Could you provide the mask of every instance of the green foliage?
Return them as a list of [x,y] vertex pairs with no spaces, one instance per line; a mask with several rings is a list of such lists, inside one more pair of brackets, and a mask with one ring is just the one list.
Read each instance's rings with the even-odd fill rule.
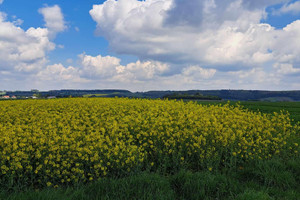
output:
[[[290,118],[294,121],[291,122],[294,124],[298,122],[300,122],[300,102],[270,102],[250,101],[243,101],[239,102],[235,101],[231,101],[230,104],[233,105],[237,105],[237,104],[242,106],[246,109],[256,112],[266,113],[269,114],[274,114],[272,113],[277,112],[279,113],[282,109],[286,111],[290,114]],[[208,105],[212,105],[225,104],[229,103],[226,101],[198,101],[199,104]]]
[[175,191],[177,196],[181,199],[188,199],[192,200],[203,199],[220,199],[226,197],[231,196],[231,193],[238,193],[240,189],[238,185],[238,181],[224,174],[217,173],[217,174],[206,171],[198,172],[194,173],[187,171],[182,171],[177,174],[171,177],[171,181],[173,188]]
[[85,189],[85,198],[88,199],[148,199],[152,199],[163,200],[174,199],[174,194],[167,179],[157,174],[151,174],[143,173],[137,176],[131,176],[126,178],[118,179],[104,179],[90,186]]
[[270,197],[267,193],[260,191],[258,192],[254,190],[246,190],[244,193],[240,194],[236,197],[236,200],[271,200],[274,199]]
[[34,190],[28,189],[24,191],[6,191],[2,189],[0,192],[0,199],[15,200],[54,200],[58,199],[71,200],[91,200],[95,199],[108,200],[142,199],[165,200],[171,199],[186,200],[196,200],[200,199],[207,200],[229,200],[233,199],[244,200],[271,200],[275,199],[292,200],[298,200],[300,195],[300,184],[299,175],[300,157],[298,156],[291,160],[287,160],[280,158],[274,158],[270,160],[257,162],[253,162],[247,165],[229,169],[221,170],[212,170],[214,171],[205,170],[194,172],[182,169],[172,175],[164,176],[158,173],[153,173],[145,172],[136,174],[121,178],[104,178],[92,183],[70,187],[60,188],[48,188],[40,190]]
[[101,200],[136,199],[136,200],[140,199],[151,200],[149,199],[162,200],[171,200],[175,198],[174,192],[172,190],[168,179],[156,174],[143,173],[138,175],[137,175],[119,179],[109,178],[105,178],[98,181],[94,183],[87,185],[81,185],[76,187],[70,188],[64,188],[56,189],[50,188],[39,191],[29,190],[21,193],[17,192],[10,194],[4,191],[0,194],[0,199],[17,200],[55,200],[59,199],[68,200],[92,200],[97,199]]
[[131,92],[127,90],[62,90],[40,91],[41,92],[34,90],[30,91],[7,91],[7,95],[14,95],[20,97],[29,97],[38,92],[41,93],[42,97],[54,96],[59,97],[68,97],[71,95],[74,97],[81,97],[85,95],[107,94],[106,97],[112,97],[116,96],[120,97],[139,98],[162,98],[167,95],[171,95],[175,93],[193,96],[199,94],[206,96],[210,96],[219,97],[222,99],[231,100],[250,101],[248,100],[257,101],[300,101],[300,91],[268,91],[246,90],[198,90],[176,91],[159,91],[137,92]]
[[269,91],[247,90],[188,90],[186,91],[153,91],[134,93],[134,95],[138,95],[142,97],[151,98],[162,98],[163,96],[171,94],[175,92],[184,94],[193,95],[197,93],[201,93],[201,94],[206,96],[208,95],[217,96],[223,99],[230,100],[236,100],[245,101],[254,100],[258,101],[261,100],[282,101],[300,101],[300,91]]
[[192,100],[221,100],[221,98],[216,96],[208,95],[203,95],[199,93],[192,94],[182,93],[171,93],[173,94],[168,94],[162,97],[164,99],[175,99]]

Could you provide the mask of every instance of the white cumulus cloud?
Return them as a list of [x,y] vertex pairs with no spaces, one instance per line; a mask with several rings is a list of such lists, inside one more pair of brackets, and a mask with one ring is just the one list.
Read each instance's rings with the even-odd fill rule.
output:
[[[171,64],[152,60],[131,62],[125,65],[120,64],[121,60],[119,58],[110,56],[94,56],[81,54],[77,63],[72,66],[66,66],[59,64],[48,65],[32,77],[31,83],[35,83],[40,89],[71,88],[79,88],[83,89],[90,88],[102,88],[129,89],[133,91],[160,90],[166,90],[209,89],[261,89],[262,84],[264,89],[285,89],[283,88],[297,89],[299,84],[296,84],[300,74],[299,69],[291,64],[284,64],[280,63],[272,65],[268,68],[256,68],[231,72],[221,71],[214,69],[207,69],[197,65],[185,66],[177,73],[168,73],[172,68]],[[10,75],[6,73],[6,77]]]
[[182,72],[183,75],[190,78],[197,79],[207,79],[211,78],[215,75],[216,71],[216,69],[204,69],[198,66],[189,66],[191,67],[184,68]]
[[[42,83],[37,80],[49,80],[51,76],[51,81],[46,81],[45,85],[52,83],[57,86],[58,80],[62,81],[72,77],[76,78],[76,69],[71,67],[65,68],[61,65],[48,65],[48,52],[55,50],[56,45],[52,40],[54,37],[54,32],[56,33],[60,29],[55,29],[53,24],[47,23],[47,27],[31,27],[26,30],[19,26],[24,22],[15,16],[11,16],[12,20],[8,20],[7,14],[3,12],[0,12],[0,71],[1,87],[5,89],[19,89],[37,87]],[[44,16],[46,21],[51,21],[51,16],[47,14],[49,10],[41,10]],[[55,10],[60,10],[58,6],[54,6]],[[61,14],[60,12],[55,14]]]
[[58,63],[60,64],[49,65],[43,70],[38,73],[37,76],[40,79],[46,81],[50,80],[63,81],[76,81],[80,80],[79,76],[78,69],[75,68],[71,66],[67,67],[64,67],[62,64]]
[[64,17],[60,7],[57,5],[53,5],[55,6],[47,6],[39,9],[38,12],[43,15],[44,19],[44,20],[46,23],[45,25],[48,29],[51,35],[54,36],[58,33],[63,31],[67,28],[65,20],[64,22]]
[[279,10],[274,10],[273,13],[275,15],[279,15],[288,13],[295,14],[299,14],[300,12],[300,1],[295,1],[297,2],[289,3],[289,4],[287,3],[282,6]]
[[31,71],[36,70],[42,67],[46,62],[46,53],[54,49],[56,45],[50,41],[48,37],[48,30],[45,28],[30,28],[26,31],[19,27],[15,24],[6,20],[6,16],[4,13],[0,13],[0,70],[6,70],[27,71]]
[[292,64],[286,63],[281,63],[283,64],[276,63],[275,65],[274,63],[274,68],[278,70],[276,71],[280,74],[287,75],[298,75],[300,78],[300,68],[295,68]]
[[121,65],[120,64],[120,59],[119,59],[115,57],[108,56],[104,57],[100,55],[99,55],[95,57],[88,55],[86,55],[82,54],[81,56],[80,54],[82,70],[82,75],[91,79],[96,78],[111,78],[116,72],[116,68]]
[[90,15],[97,23],[96,33],[104,37],[108,40],[111,47],[115,52],[138,56],[141,60],[148,59],[175,64],[182,63],[192,65],[199,65],[205,68],[214,68],[226,70],[239,70],[243,68],[248,69],[254,67],[258,67],[270,62],[274,63],[279,62],[284,58],[292,58],[292,62],[296,62],[300,53],[299,47],[295,46],[300,39],[300,34],[296,31],[300,29],[299,21],[295,21],[283,29],[276,29],[268,24],[263,24],[259,21],[266,17],[265,8],[271,5],[290,2],[286,0],[270,0],[266,1],[252,0],[189,0],[188,2],[179,0],[147,0],[143,1],[131,0],[108,0],[103,3],[98,5],[94,5],[92,10],[90,10]]
[[81,76],[90,79],[105,79],[108,81],[120,81],[129,82],[133,80],[139,81],[143,81],[147,80],[152,79],[157,76],[161,75],[169,69],[169,67],[167,64],[155,61],[148,61],[142,62],[138,60],[137,62],[133,63],[129,63],[125,66],[120,64],[120,59],[115,57],[109,56],[104,57],[100,55],[94,57],[89,55],[82,54],[80,57],[81,71],[80,69]]
[[125,66],[118,66],[117,69],[117,74],[115,78],[117,80],[123,81],[125,82],[129,82],[133,80],[136,81],[147,81],[155,79],[161,76],[170,69],[168,64],[155,61],[148,61],[142,62],[138,60],[138,61],[134,63],[130,63]]

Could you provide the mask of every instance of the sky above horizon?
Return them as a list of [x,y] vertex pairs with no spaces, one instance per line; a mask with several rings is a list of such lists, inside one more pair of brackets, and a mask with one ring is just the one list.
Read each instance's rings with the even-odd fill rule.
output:
[[42,90],[65,89],[127,89],[133,91],[164,90],[213,89],[291,90],[300,90],[300,0],[143,0],[74,0],[70,1],[50,0],[0,0],[0,90],[24,90],[37,89]]

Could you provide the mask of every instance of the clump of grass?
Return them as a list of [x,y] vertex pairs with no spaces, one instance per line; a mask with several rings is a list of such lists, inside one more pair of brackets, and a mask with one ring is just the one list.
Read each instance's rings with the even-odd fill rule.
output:
[[285,160],[276,158],[258,163],[251,163],[241,168],[235,168],[209,171],[208,169],[197,172],[182,169],[172,175],[165,176],[158,173],[145,172],[121,178],[106,178],[87,184],[80,184],[76,186],[56,188],[47,188],[39,190],[27,189],[24,191],[9,191],[2,189],[0,192],[0,199],[17,200],[27,200],[31,199],[52,200],[56,199],[77,200],[103,199],[107,200],[111,199],[115,200],[132,199],[163,199],[196,200],[201,199],[208,200],[212,199],[227,200],[236,199],[245,200],[260,199],[264,200],[275,199],[298,200],[300,195],[299,171],[296,166],[300,166],[300,158],[296,157],[292,160]]

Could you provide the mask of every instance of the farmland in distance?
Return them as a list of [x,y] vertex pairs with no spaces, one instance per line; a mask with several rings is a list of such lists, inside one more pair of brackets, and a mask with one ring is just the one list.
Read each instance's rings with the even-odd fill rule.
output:
[[[282,110],[288,111],[290,115],[290,118],[294,120],[293,124],[294,123],[300,122],[300,102],[274,102],[254,101],[230,101],[230,104],[233,105],[239,104],[245,108],[255,112],[261,111],[259,112],[271,114],[275,112],[279,112]],[[226,101],[198,101],[199,104],[208,105],[226,104],[228,102]]]

